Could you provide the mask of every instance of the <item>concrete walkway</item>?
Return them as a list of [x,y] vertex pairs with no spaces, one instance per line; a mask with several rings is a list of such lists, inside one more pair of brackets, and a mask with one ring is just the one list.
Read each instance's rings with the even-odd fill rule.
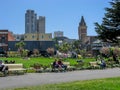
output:
[[29,73],[28,75],[28,73],[24,75],[14,76],[0,77],[0,90],[2,90],[4,88],[14,88],[18,87],[31,86],[37,85],[48,84],[55,83],[66,82],[71,81],[82,80],[86,80],[95,79],[102,78],[115,77],[120,76],[120,68],[115,68],[111,69],[97,70],[84,70],[76,71],[68,72],[48,73]]

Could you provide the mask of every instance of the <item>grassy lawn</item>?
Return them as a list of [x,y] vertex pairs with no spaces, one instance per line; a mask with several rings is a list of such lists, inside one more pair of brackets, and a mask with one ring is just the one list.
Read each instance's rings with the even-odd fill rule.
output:
[[24,67],[27,68],[28,68],[32,65],[36,63],[38,63],[44,65],[49,65],[52,61],[53,63],[53,60],[55,59],[51,58],[37,57],[36,58],[24,59],[20,57],[16,57],[4,58],[4,57],[0,59],[4,60],[8,60],[9,61],[14,60],[16,64],[17,63],[23,63]]
[[65,83],[55,84],[50,84],[38,86],[25,87],[23,88],[9,89],[7,90],[120,90],[120,77],[115,77],[117,78],[112,78],[102,79],[92,80],[78,81]]
[[[32,65],[36,63],[42,64],[44,66],[50,67],[50,65],[54,60],[56,58],[52,58],[40,57],[33,57],[27,60],[28,59],[24,59],[20,57],[11,57],[7,58],[1,57],[0,59],[3,60],[8,60],[9,61],[14,60],[16,64],[17,63],[23,63],[24,67],[27,68],[28,68]],[[71,65],[79,64],[75,61],[80,59],[66,58],[68,59],[64,59],[64,61],[66,61],[70,62]],[[88,63],[89,62],[94,60],[96,59],[92,59],[88,58],[87,59],[83,59],[83,60],[85,64],[86,67]]]

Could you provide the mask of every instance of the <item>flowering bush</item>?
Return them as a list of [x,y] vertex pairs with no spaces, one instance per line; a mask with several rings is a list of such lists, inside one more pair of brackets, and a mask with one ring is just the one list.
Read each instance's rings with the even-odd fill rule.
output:
[[49,53],[52,57],[54,54],[54,48],[49,48],[47,49],[47,53]]
[[39,55],[39,50],[38,49],[34,49],[33,52],[33,54],[36,55],[34,56]]
[[113,54],[118,55],[120,55],[120,48],[116,47],[113,49]]
[[100,51],[101,53],[106,55],[110,54],[110,48],[106,47],[103,47]]
[[109,47],[111,48],[107,47],[103,47],[100,51],[101,53],[107,55],[112,56],[114,53],[114,55],[118,55],[119,57],[120,53],[120,48],[118,47]]

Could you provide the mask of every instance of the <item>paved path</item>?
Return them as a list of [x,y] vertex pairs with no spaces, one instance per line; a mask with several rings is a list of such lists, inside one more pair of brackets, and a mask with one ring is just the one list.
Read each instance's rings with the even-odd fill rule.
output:
[[53,83],[57,83],[70,81],[83,80],[95,79],[102,78],[113,77],[120,76],[120,68],[113,68],[113,69],[97,70],[84,70],[76,71],[68,72],[52,73],[31,73],[23,75],[15,76],[0,77],[0,90],[3,88],[22,87],[26,86],[39,85]]

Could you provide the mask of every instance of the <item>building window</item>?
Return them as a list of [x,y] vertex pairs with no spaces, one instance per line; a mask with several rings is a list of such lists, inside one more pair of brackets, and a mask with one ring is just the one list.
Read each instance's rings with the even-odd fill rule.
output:
[[24,37],[27,38],[27,36]]
[[42,36],[42,40],[44,38],[43,34]]
[[19,39],[19,36],[17,36],[17,39]]
[[1,41],[1,43],[5,43],[5,36],[2,36]]
[[34,39],[35,38],[33,34],[32,38]]

